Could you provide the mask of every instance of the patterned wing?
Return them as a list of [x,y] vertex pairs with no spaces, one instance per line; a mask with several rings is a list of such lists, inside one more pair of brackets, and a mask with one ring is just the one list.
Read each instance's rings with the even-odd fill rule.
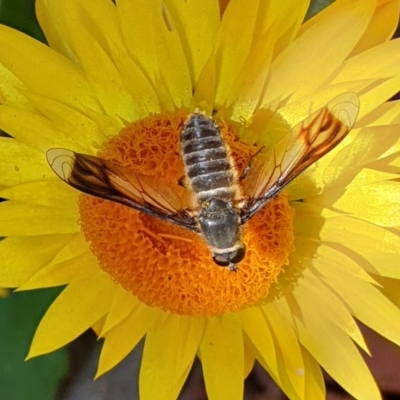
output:
[[65,149],[56,148],[48,150],[47,155],[48,163],[56,174],[66,183],[82,192],[104,199],[114,201],[152,216],[158,217],[186,228],[198,232],[197,222],[185,208],[181,199],[176,192],[156,179],[137,173],[106,160],[93,156],[78,153]]
[[270,199],[276,195],[297,176],[308,167],[329,152],[343,140],[355,123],[359,108],[359,97],[353,93],[346,93],[337,97],[323,108],[313,113],[289,132],[271,149],[263,149],[254,156],[250,163],[247,173],[242,181],[246,197],[245,203],[242,209],[242,223],[246,222],[266,204]]

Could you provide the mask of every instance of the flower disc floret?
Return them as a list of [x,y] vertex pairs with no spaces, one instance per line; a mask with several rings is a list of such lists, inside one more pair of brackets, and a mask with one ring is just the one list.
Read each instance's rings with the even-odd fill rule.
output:
[[[243,237],[247,250],[246,256],[235,273],[215,265],[209,249],[200,235],[157,218],[152,217],[112,202],[84,195],[80,195],[81,226],[101,266],[117,282],[147,305],[154,306],[179,314],[201,316],[212,316],[239,310],[254,304],[267,297],[271,284],[275,281],[283,266],[288,263],[288,257],[293,248],[293,229],[292,224],[293,212],[284,193],[277,196],[255,217],[243,229]],[[179,112],[172,114],[154,115],[127,126],[121,133],[104,144],[99,155],[138,172],[157,177],[170,185],[184,197],[185,190],[176,183],[184,173],[179,147],[180,133],[188,113]],[[220,122],[224,137],[231,147],[232,155],[239,170],[249,163],[251,148],[240,141],[231,125]]]

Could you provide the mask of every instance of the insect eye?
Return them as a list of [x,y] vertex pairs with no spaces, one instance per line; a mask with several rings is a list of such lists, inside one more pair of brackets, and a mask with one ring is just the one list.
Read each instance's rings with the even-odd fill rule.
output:
[[230,263],[226,255],[222,254],[215,254],[213,257],[213,259],[214,263],[218,265],[218,266],[225,267],[229,266]]
[[246,250],[245,245],[237,250],[231,253],[229,258],[231,263],[236,264],[242,261],[245,256],[246,252]]
[[245,246],[244,246],[230,253],[222,254],[214,254],[213,256],[213,260],[216,265],[223,267],[227,267],[238,263],[244,259],[246,251]]

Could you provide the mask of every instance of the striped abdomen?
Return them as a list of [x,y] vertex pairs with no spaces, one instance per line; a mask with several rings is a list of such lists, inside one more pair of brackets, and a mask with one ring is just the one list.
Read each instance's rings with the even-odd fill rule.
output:
[[227,199],[234,199],[236,192],[236,181],[232,164],[226,147],[221,136],[221,131],[211,118],[199,113],[195,113],[189,117],[184,126],[181,139],[182,153],[187,175],[190,181],[193,190],[197,198],[200,202],[208,199],[213,196],[217,196]]

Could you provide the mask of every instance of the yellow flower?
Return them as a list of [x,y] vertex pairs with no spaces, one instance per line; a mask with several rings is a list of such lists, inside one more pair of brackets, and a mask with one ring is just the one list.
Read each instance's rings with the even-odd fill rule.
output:
[[[40,322],[28,357],[50,352],[68,343],[91,326],[104,341],[97,374],[101,375],[117,364],[146,336],[140,376],[140,399],[176,399],[197,353],[201,359],[209,399],[242,399],[243,380],[256,358],[291,399],[325,399],[325,391],[320,365],[357,399],[380,399],[378,389],[355,344],[369,352],[354,319],[358,320],[400,345],[399,195],[400,101],[385,102],[400,88],[400,40],[389,41],[398,21],[399,1],[340,0],[302,25],[308,1],[230,0],[223,14],[216,0],[179,1],[119,0],[116,5],[106,0],[67,1],[37,0],[37,14],[50,48],[5,26],[0,26],[0,128],[13,137],[0,139],[0,197],[9,200],[0,204],[0,236],[8,236],[0,244],[0,286],[22,290],[67,285]],[[57,178],[45,160],[49,148],[64,148],[83,153],[100,155],[174,185],[183,172],[178,140],[184,119],[196,108],[217,116],[240,170],[248,163],[253,141],[270,147],[282,134],[340,94],[354,91],[360,98],[360,113],[355,127],[340,145],[307,170],[248,224],[243,235],[249,251],[236,274],[214,265],[208,249],[199,237],[183,229],[116,204],[82,195]]]

